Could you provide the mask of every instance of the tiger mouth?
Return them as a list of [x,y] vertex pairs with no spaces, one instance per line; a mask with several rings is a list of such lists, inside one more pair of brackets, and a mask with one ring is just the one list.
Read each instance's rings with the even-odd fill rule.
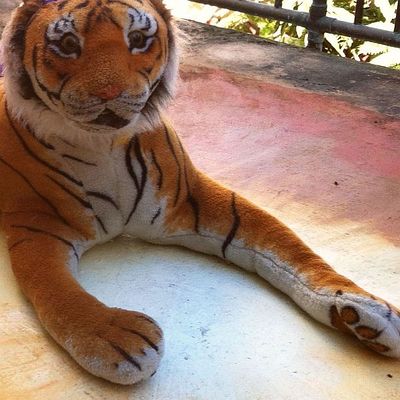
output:
[[96,118],[88,123],[92,124],[109,126],[116,129],[120,129],[128,125],[131,121],[120,117],[114,113],[114,112],[107,108]]

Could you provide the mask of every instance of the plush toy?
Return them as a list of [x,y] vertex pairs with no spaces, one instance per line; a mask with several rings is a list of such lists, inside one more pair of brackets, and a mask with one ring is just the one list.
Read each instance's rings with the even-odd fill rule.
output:
[[164,351],[162,331],[153,319],[141,313],[108,307],[83,290],[72,276],[82,254],[93,246],[122,234],[128,234],[155,243],[181,245],[202,252],[219,256],[261,276],[288,295],[304,310],[320,322],[353,335],[375,351],[393,357],[400,357],[400,313],[397,308],[363,290],[348,279],[338,274],[278,220],[242,197],[214,182],[194,167],[175,132],[162,115],[162,110],[173,94],[178,65],[175,31],[170,14],[159,0],[26,0],[15,11],[3,34],[4,60],[5,68],[0,90],[0,195],[1,225],[7,237],[12,266],[20,287],[33,306],[45,329],[78,363],[94,375],[122,384],[131,384],[150,376],[156,371]]

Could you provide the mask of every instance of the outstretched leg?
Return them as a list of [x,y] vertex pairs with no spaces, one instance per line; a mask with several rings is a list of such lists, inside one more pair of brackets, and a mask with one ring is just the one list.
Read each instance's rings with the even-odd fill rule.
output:
[[162,242],[182,245],[199,251],[220,256],[250,271],[254,271],[273,285],[288,295],[304,310],[320,322],[344,332],[351,333],[373,350],[392,357],[400,357],[400,313],[397,308],[363,290],[348,279],[338,274],[322,259],[307,247],[292,231],[266,212],[243,198],[221,186],[195,170],[182,149],[181,153],[186,183],[186,192],[181,196],[180,201],[166,220],[168,235]]
[[163,342],[161,330],[153,320],[140,313],[107,307],[82,289],[72,276],[70,270],[76,268],[83,243],[81,236],[52,215],[21,214],[3,214],[2,224],[7,236],[13,270],[22,290],[33,305],[43,325],[53,338],[83,367],[93,374],[117,383],[132,384],[153,374],[157,368],[163,352]]

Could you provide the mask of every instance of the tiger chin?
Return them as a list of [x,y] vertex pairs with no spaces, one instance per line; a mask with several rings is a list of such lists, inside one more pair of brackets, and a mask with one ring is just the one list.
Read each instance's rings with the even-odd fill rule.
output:
[[180,245],[225,259],[249,271],[255,272],[289,296],[313,318],[344,333],[349,333],[373,350],[390,357],[400,357],[400,310],[385,301],[372,295],[337,273],[277,219],[239,195],[213,181],[195,168],[174,130],[163,116],[163,109],[173,95],[178,66],[176,33],[170,13],[159,0],[25,0],[15,11],[3,35],[3,56],[5,71],[0,87],[0,192],[1,228],[6,234],[13,271],[22,291],[33,306],[44,328],[83,368],[95,375],[120,384],[131,384],[154,375],[164,352],[163,331],[152,318],[138,312],[108,307],[86,292],[73,277],[82,254],[95,245],[125,233],[154,243]]

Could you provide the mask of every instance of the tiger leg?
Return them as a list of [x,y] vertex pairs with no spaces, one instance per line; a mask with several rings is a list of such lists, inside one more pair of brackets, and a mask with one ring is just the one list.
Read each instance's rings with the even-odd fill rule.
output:
[[345,277],[338,274],[322,259],[308,248],[292,231],[266,212],[241,197],[222,187],[205,176],[193,171],[186,199],[169,220],[169,236],[166,242],[182,245],[203,252],[220,256],[250,271],[254,271],[273,285],[288,295],[304,310],[320,322],[344,332],[351,333],[371,349],[388,356],[400,357],[400,313],[397,308],[363,290]]
[[84,242],[80,235],[52,216],[20,214],[5,214],[1,222],[7,235],[12,267],[20,287],[33,306],[42,324],[52,337],[84,368],[95,375],[120,384],[131,384],[152,375],[157,368],[163,352],[163,342],[161,330],[152,319],[140,313],[107,307],[85,291],[76,281],[70,271],[77,267],[78,261]]

